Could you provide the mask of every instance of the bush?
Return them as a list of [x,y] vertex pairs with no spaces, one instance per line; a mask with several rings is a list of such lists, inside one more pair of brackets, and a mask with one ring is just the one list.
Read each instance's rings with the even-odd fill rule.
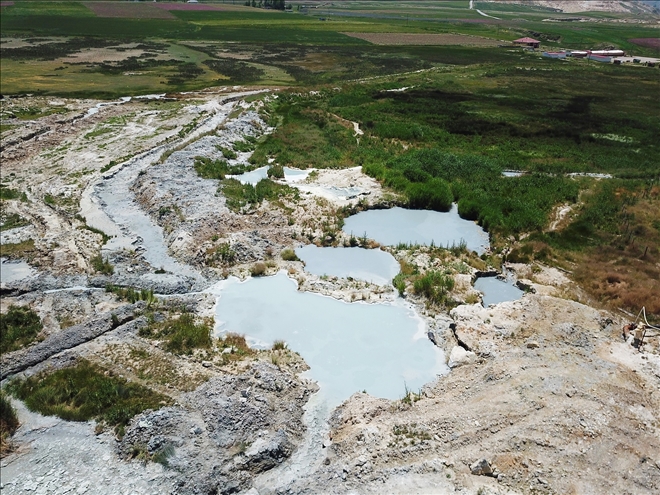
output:
[[282,350],[286,349],[287,345],[286,345],[285,341],[281,340],[275,340],[272,347],[273,350]]
[[293,249],[288,248],[283,250],[282,249],[281,256],[284,261],[300,261],[299,257],[297,255]]
[[21,307],[11,305],[6,314],[0,314],[0,353],[4,353],[13,351],[23,347],[34,341],[43,327],[39,316],[30,307]]
[[46,415],[54,415],[66,420],[75,421],[102,420],[112,426],[125,426],[133,416],[147,409],[157,409],[163,405],[171,403],[171,399],[138,384],[130,383],[125,379],[109,375],[106,370],[85,360],[81,360],[73,367],[57,370],[51,373],[43,372],[25,379],[9,382],[8,391],[23,401],[30,410]]
[[252,266],[251,270],[251,274],[253,277],[262,276],[266,271],[266,265],[262,262],[257,262]]

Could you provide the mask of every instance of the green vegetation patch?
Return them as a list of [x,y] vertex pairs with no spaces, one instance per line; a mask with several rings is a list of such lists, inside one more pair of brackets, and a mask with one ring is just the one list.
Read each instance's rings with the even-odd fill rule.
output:
[[208,179],[224,180],[227,175],[238,175],[253,170],[254,166],[238,164],[233,166],[229,165],[226,160],[215,160],[205,157],[198,156],[200,157],[195,157],[194,168],[198,175],[203,178]]
[[4,354],[24,347],[36,340],[38,335],[43,329],[42,323],[36,312],[29,307],[11,305],[6,313],[0,315],[0,353]]
[[436,271],[429,271],[414,281],[413,286],[414,291],[417,295],[421,295],[427,298],[430,303],[441,305],[446,303],[448,294],[454,287],[454,279],[450,274],[446,274]]
[[19,426],[19,422],[17,414],[11,403],[3,390],[0,390],[0,457],[4,457],[5,454],[9,453],[12,449],[10,438]]
[[12,259],[21,258],[30,258],[34,254],[35,250],[35,244],[33,239],[29,239],[18,243],[8,243],[0,244],[0,256],[7,257]]
[[276,202],[283,197],[288,197],[296,200],[300,197],[298,190],[287,185],[278,184],[268,179],[262,179],[254,186],[250,184],[241,184],[237,179],[227,179],[223,181],[219,190],[225,196],[227,206],[234,211],[240,212],[244,207],[258,205],[264,200]]
[[0,227],[0,231],[3,231],[25,226],[30,225],[30,222],[16,213],[11,213],[5,217]]
[[113,375],[106,370],[82,358],[74,367],[57,370],[51,373],[46,372],[21,380],[11,381],[7,388],[10,393],[24,402],[30,410],[49,416],[53,415],[69,421],[87,421],[93,419],[104,422],[111,426],[120,427],[126,426],[132,417],[147,409],[156,409],[173,402],[170,398],[142,386]]
[[12,200],[19,199],[23,201],[27,201],[27,198],[24,192],[19,191],[8,187],[0,183],[0,200]]
[[101,273],[105,275],[112,275],[114,272],[114,267],[108,259],[104,259],[100,254],[90,259],[90,262],[93,269],[97,272]]
[[180,317],[169,319],[160,323],[153,323],[147,327],[140,330],[140,336],[162,339],[166,342],[165,349],[176,354],[191,354],[194,349],[205,348],[207,349],[212,347],[211,328],[209,322],[196,323],[193,315],[188,313],[183,313]]

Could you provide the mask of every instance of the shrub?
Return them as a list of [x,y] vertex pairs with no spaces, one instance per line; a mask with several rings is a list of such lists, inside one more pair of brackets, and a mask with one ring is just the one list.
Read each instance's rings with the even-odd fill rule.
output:
[[0,314],[0,353],[10,352],[23,347],[34,341],[43,327],[39,316],[30,307],[21,307],[11,305],[6,314]]
[[283,250],[282,249],[281,256],[284,261],[300,261],[299,257],[298,257],[293,249],[288,248]]
[[287,346],[284,340],[275,340],[272,347],[273,350],[282,350],[286,349]]
[[262,262],[257,262],[252,266],[251,270],[251,274],[253,277],[262,276],[266,271],[266,265]]
[[57,370],[51,373],[43,372],[25,379],[9,382],[8,391],[23,401],[30,410],[46,415],[54,415],[66,420],[75,421],[101,420],[112,426],[125,426],[133,416],[147,409],[155,409],[172,402],[170,398],[137,384],[130,383],[125,379],[110,375],[106,370],[83,359],[73,367]]

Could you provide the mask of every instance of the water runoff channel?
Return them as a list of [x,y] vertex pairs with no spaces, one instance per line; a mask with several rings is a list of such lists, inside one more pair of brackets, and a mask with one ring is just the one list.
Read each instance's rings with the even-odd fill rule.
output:
[[[274,276],[251,278],[244,281],[231,277],[204,290],[216,296],[215,335],[231,332],[244,334],[249,344],[256,348],[269,348],[277,340],[284,340],[290,349],[300,353],[311,368],[306,374],[320,385],[320,391],[309,400],[305,418],[308,428],[306,439],[291,459],[274,473],[264,473],[259,484],[280,486],[322,460],[321,447],[329,427],[327,421],[332,410],[355,392],[365,391],[374,396],[389,399],[401,399],[406,389],[416,390],[448,371],[443,352],[428,340],[424,321],[410,304],[400,298],[388,303],[346,302],[314,293],[298,291],[297,283],[283,271]],[[81,201],[81,212],[90,224],[113,236],[104,249],[113,250],[142,246],[144,258],[154,267],[163,267],[174,275],[204,282],[202,276],[194,269],[177,261],[168,254],[162,230],[137,204],[130,188],[139,173],[158,159],[166,148],[157,147],[133,158],[88,190]],[[474,223],[460,218],[455,206],[447,213],[399,208],[366,211],[345,219],[344,232],[367,236],[384,245],[415,244],[450,246],[465,243],[469,249],[482,253],[489,247],[488,235]],[[388,252],[355,248],[322,248],[307,246],[297,249],[297,254],[306,264],[307,272],[362,280],[381,285],[389,284],[400,268],[395,260]],[[229,115],[232,105],[226,104],[195,131],[196,136],[215,128]],[[8,280],[33,275],[28,266],[16,265],[14,270],[2,270]],[[285,168],[285,175],[294,181],[304,178],[308,172]],[[261,180],[267,171],[258,169],[245,179],[250,182]]]

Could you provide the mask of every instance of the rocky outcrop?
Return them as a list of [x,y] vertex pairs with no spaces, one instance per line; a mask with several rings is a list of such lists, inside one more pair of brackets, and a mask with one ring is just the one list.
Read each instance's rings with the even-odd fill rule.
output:
[[317,387],[266,362],[257,362],[244,373],[234,376],[217,376],[183,398],[181,406],[145,412],[133,419],[118,447],[121,457],[130,458],[141,454],[164,462],[178,473],[178,493],[234,493],[249,487],[254,476],[277,466],[290,456],[300,441],[305,428],[302,421],[303,407]]

